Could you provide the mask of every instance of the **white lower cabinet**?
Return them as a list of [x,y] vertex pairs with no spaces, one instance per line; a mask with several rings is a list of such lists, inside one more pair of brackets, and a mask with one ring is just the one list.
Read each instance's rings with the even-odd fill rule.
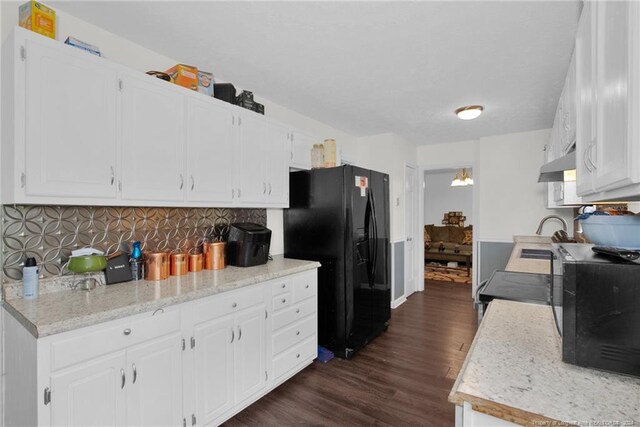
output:
[[301,370],[317,357],[317,269],[266,282],[133,316],[37,339],[5,309],[2,314],[5,327],[5,425],[109,426],[182,426],[219,425]]

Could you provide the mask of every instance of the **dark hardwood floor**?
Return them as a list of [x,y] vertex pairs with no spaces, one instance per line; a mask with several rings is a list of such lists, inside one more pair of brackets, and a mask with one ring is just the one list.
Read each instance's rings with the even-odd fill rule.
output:
[[472,307],[470,286],[451,283],[425,282],[425,292],[413,294],[401,307],[393,311],[389,330],[370,343],[350,360],[334,359],[327,364],[316,362],[227,422],[227,426],[260,425],[401,425],[454,426],[454,406],[447,401],[448,394],[463,363],[477,327],[477,316]]

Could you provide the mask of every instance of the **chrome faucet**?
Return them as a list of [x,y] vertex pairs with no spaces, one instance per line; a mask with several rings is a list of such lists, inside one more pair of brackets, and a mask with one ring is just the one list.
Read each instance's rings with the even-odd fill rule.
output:
[[566,233],[568,229],[568,226],[566,220],[559,216],[555,215],[550,215],[543,217],[539,224],[538,228],[536,232],[536,235],[540,235],[542,231],[543,226],[546,221],[550,219],[556,219],[560,221],[562,223],[564,232],[565,231]]

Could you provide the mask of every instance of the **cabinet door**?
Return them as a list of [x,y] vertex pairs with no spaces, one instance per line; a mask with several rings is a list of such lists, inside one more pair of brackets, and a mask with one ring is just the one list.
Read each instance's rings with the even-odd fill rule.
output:
[[561,154],[566,154],[575,142],[576,138],[576,76],[575,53],[572,56],[569,68],[565,82],[565,87],[563,93],[563,101],[565,113],[565,118],[564,122],[566,135],[566,145],[564,146]]
[[234,170],[233,166],[232,113],[229,108],[210,99],[196,99],[190,97],[187,104],[187,141],[186,145],[187,155],[187,200],[199,202],[231,204],[232,200],[233,178]]
[[167,83],[144,75],[127,74],[119,76],[122,82],[120,115],[122,126],[122,148],[120,153],[122,161],[122,198],[128,200],[174,202],[183,200],[186,183],[183,161],[183,146],[185,122],[185,96],[179,92],[180,88],[168,87]]
[[237,402],[241,402],[264,389],[266,382],[266,348],[265,305],[259,305],[239,313],[236,318],[236,331],[237,337],[235,345],[235,394]]
[[28,39],[26,43],[26,86],[25,90],[26,138],[26,186],[25,193],[29,196],[47,196],[113,199],[117,195],[115,183],[116,165],[116,109],[117,79],[115,70],[97,59],[83,52],[73,51],[67,46],[52,47],[39,41]]
[[311,158],[311,152],[313,145],[323,142],[320,138],[303,132],[295,130],[291,132],[291,159],[290,166],[296,168],[310,170],[312,165]]
[[126,388],[127,374],[123,369],[125,365],[125,352],[119,352],[75,366],[55,374],[51,376],[51,424],[69,426],[100,426],[109,425],[118,426],[125,425],[126,411]]
[[128,381],[127,390],[127,424],[139,426],[178,425],[182,422],[182,360],[181,335],[176,333],[149,341],[128,350],[126,368]]
[[585,1],[576,37],[575,53],[576,57],[576,94],[577,98],[576,109],[576,157],[577,189],[578,195],[582,196],[594,193],[593,184],[593,167],[592,152],[596,134],[594,77],[595,69],[595,45],[592,37],[595,29],[595,17],[593,13],[593,4]]
[[267,187],[266,200],[268,205],[282,207],[288,207],[289,175],[289,151],[288,130],[285,126],[277,123],[268,123],[266,127],[266,140],[264,145],[266,149],[264,157],[266,160],[265,167],[265,179]]
[[593,161],[596,167],[594,186],[597,191],[630,183],[629,157],[629,100],[629,79],[631,44],[631,32],[630,11],[632,2],[614,1],[604,1],[591,4],[596,7],[597,25],[597,74],[597,139]]
[[234,361],[233,344],[237,337],[234,327],[233,314],[228,316],[197,324],[194,330],[195,345],[194,350],[195,366],[194,373],[196,417],[204,425],[213,421],[234,405]]
[[255,113],[251,112],[249,113],[244,113],[240,116],[239,135],[239,153],[237,170],[238,176],[237,180],[239,187],[237,197],[238,202],[242,205],[256,207],[263,205],[266,197],[267,185],[264,174],[266,160],[263,155],[264,151],[263,149],[266,126],[264,118]]

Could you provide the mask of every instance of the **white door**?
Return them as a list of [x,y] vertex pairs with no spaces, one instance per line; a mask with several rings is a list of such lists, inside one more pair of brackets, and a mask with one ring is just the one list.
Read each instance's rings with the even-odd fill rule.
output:
[[122,82],[120,115],[122,126],[122,141],[120,157],[122,161],[122,198],[128,200],[151,201],[182,201],[184,197],[184,189],[187,184],[184,169],[183,151],[185,122],[185,96],[179,92],[180,88],[169,88],[167,83],[144,75],[124,74],[120,76]]
[[127,371],[127,425],[144,426],[179,425],[182,420],[182,358],[181,335],[177,333],[158,338],[132,348],[127,351],[127,362],[125,370]]
[[88,427],[89,426],[122,426],[126,424],[126,394],[127,374],[124,370],[125,364],[125,352],[121,351],[78,365],[55,374],[51,376],[51,425]]
[[576,36],[575,50],[576,60],[576,93],[577,99],[576,112],[576,157],[577,193],[581,196],[594,193],[593,184],[593,173],[594,167],[592,155],[596,137],[595,128],[596,124],[595,109],[594,75],[595,71],[595,44],[592,36],[595,25],[595,18],[593,12],[593,4],[585,1]]
[[408,297],[417,290],[416,277],[416,270],[415,257],[416,253],[415,246],[416,226],[415,228],[417,206],[416,199],[417,194],[416,190],[417,184],[417,172],[415,168],[407,165],[405,169],[405,255],[405,295]]
[[265,164],[265,179],[267,184],[266,203],[272,206],[288,207],[289,175],[289,143],[287,139],[288,133],[288,129],[283,125],[277,123],[269,122],[266,127],[265,141],[264,148],[266,149],[264,154]]
[[241,402],[261,391],[266,386],[266,354],[265,305],[261,305],[244,310],[236,316],[235,370],[236,401]]
[[597,97],[597,141],[594,153],[595,173],[595,190],[603,190],[609,187],[617,187],[630,183],[629,157],[629,112],[630,102],[628,89],[633,84],[629,81],[630,59],[631,48],[630,44],[632,27],[630,10],[638,7],[632,2],[612,1],[594,2],[591,6],[596,8],[597,48],[597,70],[596,75]]
[[188,119],[186,147],[187,171],[187,200],[199,202],[228,204],[232,203],[233,177],[233,149],[234,145],[232,127],[233,116],[231,110],[227,107],[210,99],[197,99],[189,97],[187,104],[187,115]]
[[236,196],[239,203],[243,205],[255,207],[263,205],[266,197],[267,189],[267,184],[264,174],[265,160],[263,156],[263,141],[265,134],[265,122],[263,118],[255,113],[251,112],[251,114],[242,114],[239,129],[239,160],[236,164],[237,181],[239,186]]
[[234,355],[233,350],[236,337],[233,315],[208,321],[197,325],[194,330],[195,345],[194,352],[195,363],[194,374],[194,382],[187,382],[195,385],[196,418],[203,425],[211,423],[234,405]]
[[26,195],[95,198],[115,198],[117,194],[115,182],[116,172],[116,112],[117,76],[116,71],[98,59],[83,52],[75,51],[66,46],[55,49],[33,40],[26,40],[27,57],[26,62]]

